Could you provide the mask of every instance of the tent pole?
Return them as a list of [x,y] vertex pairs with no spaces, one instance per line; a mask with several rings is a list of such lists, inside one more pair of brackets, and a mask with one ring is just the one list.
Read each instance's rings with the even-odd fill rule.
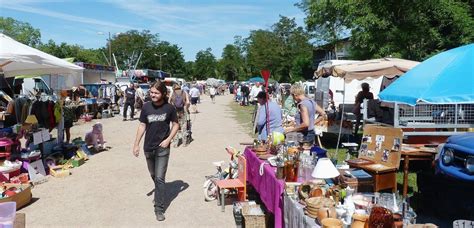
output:
[[342,104],[341,117],[339,129],[338,138],[336,148],[336,159],[338,154],[340,142],[342,130],[342,126],[344,118],[345,104],[345,83],[346,85],[344,77],[343,90],[343,100]]

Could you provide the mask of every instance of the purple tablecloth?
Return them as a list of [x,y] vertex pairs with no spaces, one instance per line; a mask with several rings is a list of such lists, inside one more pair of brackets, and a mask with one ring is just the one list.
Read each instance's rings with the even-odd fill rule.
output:
[[247,160],[247,180],[256,190],[260,195],[260,197],[263,202],[268,210],[274,214],[275,220],[275,228],[281,228],[283,225],[283,194],[284,190],[285,182],[276,178],[275,172],[276,168],[271,166],[267,163],[264,167],[264,171],[261,177],[259,173],[260,165],[265,161],[259,159],[253,151],[248,146],[245,150],[244,154]]

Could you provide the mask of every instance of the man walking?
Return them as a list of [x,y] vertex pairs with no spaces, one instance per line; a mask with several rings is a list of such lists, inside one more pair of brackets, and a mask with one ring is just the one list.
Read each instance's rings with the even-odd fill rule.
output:
[[179,146],[179,142],[181,139],[182,145],[187,146],[189,142],[188,139],[187,124],[189,109],[189,99],[187,93],[182,90],[181,89],[179,85],[175,85],[173,89],[174,89],[174,91],[171,95],[169,103],[173,105],[177,111],[178,121],[180,128],[178,132],[177,136],[173,141],[173,146],[175,147]]
[[125,90],[125,100],[123,114],[123,121],[126,121],[127,119],[127,114],[128,108],[130,105],[131,111],[131,119],[132,121],[134,117],[134,113],[135,97],[136,91],[133,83],[130,83],[129,87]]
[[[133,155],[139,157],[139,143],[145,133],[144,152],[149,172],[155,184],[154,197],[154,205],[156,218],[159,222],[165,220],[164,211],[164,197],[165,177],[167,169],[170,151],[170,143],[177,132],[179,128],[178,120],[176,110],[167,100],[167,87],[160,81],[156,81],[150,89],[151,102],[145,103],[142,109],[139,120],[139,124],[133,149]],[[172,129],[169,128],[172,121]]]
[[200,92],[198,88],[197,89],[197,85],[193,85],[193,86],[189,93],[190,93],[191,101],[191,106],[194,113],[198,113],[197,106],[198,101],[200,97]]
[[242,98],[242,104],[240,105],[247,106],[249,101],[249,97],[250,91],[246,84],[242,84],[241,88]]

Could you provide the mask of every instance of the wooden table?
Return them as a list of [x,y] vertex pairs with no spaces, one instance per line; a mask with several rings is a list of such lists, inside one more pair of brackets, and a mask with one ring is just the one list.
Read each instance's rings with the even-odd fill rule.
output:
[[[401,158],[404,162],[403,170],[404,174],[403,179],[403,197],[406,197],[408,189],[408,184],[409,162],[411,161],[432,161],[434,158],[436,153],[433,153],[433,151],[428,151],[425,149],[421,148],[417,148],[413,150],[404,150],[404,148],[402,148],[401,154]],[[418,145],[411,145],[409,146],[414,146],[416,147]]]

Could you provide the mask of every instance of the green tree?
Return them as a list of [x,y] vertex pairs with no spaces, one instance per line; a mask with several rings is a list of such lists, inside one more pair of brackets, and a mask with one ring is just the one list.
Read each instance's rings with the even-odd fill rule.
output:
[[222,55],[222,59],[219,62],[219,63],[224,80],[231,81],[238,80],[243,73],[242,71],[244,64],[244,58],[241,54],[241,52],[237,46],[230,44],[229,44],[224,47]]
[[305,78],[307,79],[312,78],[311,68],[312,69],[311,63],[312,61],[312,49],[313,47],[309,41],[310,35],[305,31],[303,27],[297,25],[295,19],[282,16],[280,16],[280,20],[272,26],[273,31],[279,38],[283,44],[282,49],[280,52],[283,60],[279,69],[280,75],[280,81],[292,82],[301,80]]
[[39,29],[33,28],[30,24],[26,22],[22,22],[9,17],[0,17],[0,28],[1,32],[10,37],[22,43],[32,47],[35,47],[40,44],[41,40],[41,34]]
[[254,30],[256,31],[251,31],[250,36],[246,39],[247,45],[247,56],[249,68],[252,75],[260,75],[260,71],[263,69],[269,69],[272,73],[272,78],[277,78],[277,81],[280,77],[278,70],[283,60],[283,56],[281,54],[283,47],[283,43],[276,34],[271,31],[265,30]]
[[344,29],[350,32],[352,45],[352,58],[365,59],[389,56],[398,57],[420,61],[441,51],[474,42],[474,18],[472,1],[464,0],[442,0],[422,1],[398,0],[380,1],[376,0],[354,1],[335,1],[331,0],[321,1],[304,0],[298,5],[305,11],[308,30],[322,33],[321,41],[332,43],[337,36]]
[[206,79],[212,77],[217,78],[218,76],[217,74],[216,76],[217,62],[215,57],[212,53],[212,49],[210,48],[205,49],[207,50],[202,50],[197,53],[196,55],[196,59],[194,65],[194,75],[196,79],[201,79],[199,80]]
[[190,81],[194,80],[196,76],[194,72],[194,62],[192,61],[188,61],[186,62],[185,63],[183,69],[184,78],[189,81]]
[[100,64],[106,64],[105,59],[101,55],[100,50],[96,49],[85,49],[81,46],[77,45],[71,45],[64,42],[60,44],[56,44],[53,40],[49,40],[48,43],[38,45],[38,49],[42,51],[57,57],[60,58],[65,58],[74,57],[75,61],[82,62]]
[[272,30],[257,30],[251,32],[249,37],[245,40],[247,55],[247,62],[251,69],[252,75],[259,75],[261,69],[269,69],[272,73],[272,78],[281,82],[292,82],[300,80],[304,78],[312,78],[311,70],[312,46],[309,41],[310,35],[301,27],[297,25],[294,18],[280,16],[280,20],[271,27]]
[[144,30],[140,32],[136,30],[132,30],[113,36],[111,40],[112,51],[116,57],[119,69],[125,69],[133,68],[137,61],[141,52],[142,54],[139,63],[138,61],[137,69],[146,69],[144,68],[159,69],[159,61],[157,65],[156,58],[154,55],[156,53],[159,40],[159,34],[151,34],[149,30]]
[[[174,75],[184,75],[184,66],[185,62],[183,53],[181,48],[174,44],[170,44],[169,42],[165,41],[160,41],[156,46],[154,54],[167,54],[161,57],[163,71],[172,73]],[[159,56],[154,55],[154,61],[150,61],[148,68],[155,69],[159,69],[160,65],[159,60],[160,62]]]

